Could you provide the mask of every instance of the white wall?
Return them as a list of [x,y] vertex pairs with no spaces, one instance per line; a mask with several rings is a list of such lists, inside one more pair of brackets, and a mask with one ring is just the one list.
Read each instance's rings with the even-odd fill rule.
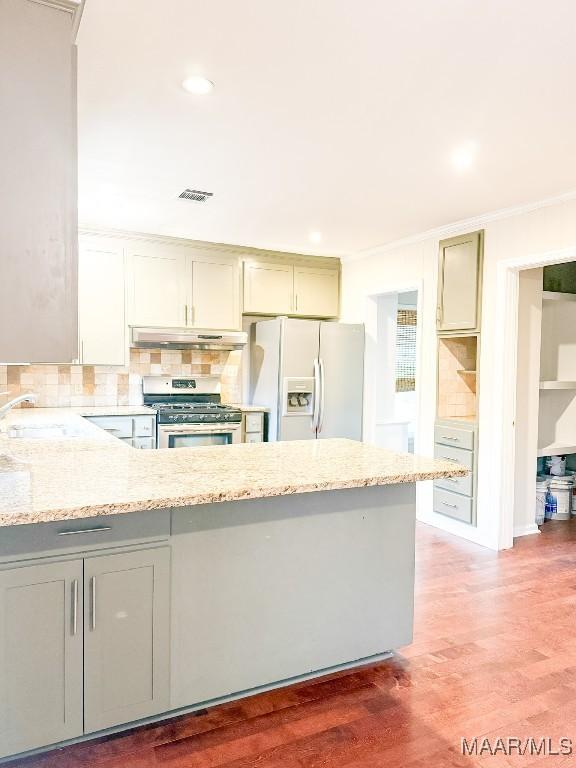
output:
[[538,422],[542,312],[543,272],[541,268],[520,271],[519,276],[516,408],[515,421],[515,466],[508,469],[514,472],[514,532],[515,536],[538,533],[538,529],[535,523],[536,471],[536,456],[538,440]]
[[436,389],[436,343],[435,324],[438,239],[484,227],[485,235],[482,330],[479,387],[479,412],[478,523],[476,529],[431,513],[431,484],[422,483],[417,496],[417,514],[420,519],[497,549],[500,541],[501,517],[491,481],[494,471],[491,440],[501,428],[500,414],[491,406],[502,380],[498,354],[501,347],[500,333],[502,321],[493,311],[499,287],[497,283],[497,264],[502,261],[576,246],[576,199],[567,199],[512,213],[507,212],[466,222],[415,238],[410,242],[389,246],[343,264],[343,320],[353,322],[367,321],[367,335],[373,327],[367,297],[377,293],[421,287],[419,309],[422,319],[418,433],[416,437],[416,453],[432,455]]

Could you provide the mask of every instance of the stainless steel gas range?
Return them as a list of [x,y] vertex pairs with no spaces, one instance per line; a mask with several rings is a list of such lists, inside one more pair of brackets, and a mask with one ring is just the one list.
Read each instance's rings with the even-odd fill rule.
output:
[[157,409],[157,448],[193,447],[211,445],[223,445],[241,442],[241,428],[242,414],[239,409],[221,403],[220,382],[219,377],[207,376],[185,377],[148,376],[143,378],[143,403]]

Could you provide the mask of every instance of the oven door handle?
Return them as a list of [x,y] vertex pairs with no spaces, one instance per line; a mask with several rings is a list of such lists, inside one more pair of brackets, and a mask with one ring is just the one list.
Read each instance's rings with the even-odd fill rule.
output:
[[176,435],[185,433],[194,434],[202,433],[215,434],[226,433],[241,429],[241,422],[232,422],[230,426],[214,428],[196,425],[184,425],[180,428],[166,427],[166,425],[160,425],[159,429],[162,433],[167,435],[174,434]]

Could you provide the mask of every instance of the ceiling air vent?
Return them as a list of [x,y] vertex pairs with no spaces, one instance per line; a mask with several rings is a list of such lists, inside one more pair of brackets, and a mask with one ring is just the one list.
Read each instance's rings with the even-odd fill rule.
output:
[[209,192],[195,190],[189,189],[185,189],[179,196],[179,198],[190,200],[197,202],[207,202],[213,195],[213,193]]

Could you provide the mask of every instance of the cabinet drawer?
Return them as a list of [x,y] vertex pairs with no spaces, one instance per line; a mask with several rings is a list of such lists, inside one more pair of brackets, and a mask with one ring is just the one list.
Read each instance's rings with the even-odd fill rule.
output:
[[249,412],[245,414],[245,429],[246,433],[255,432],[262,432],[263,428],[263,414],[256,412]]
[[473,475],[472,472],[465,477],[442,478],[434,481],[434,487],[454,492],[468,496],[474,496],[473,487]]
[[258,443],[263,442],[262,433],[260,432],[255,432],[253,433],[246,433],[245,438],[245,442],[248,443]]
[[474,450],[474,431],[462,428],[438,426],[435,427],[435,442],[440,444],[452,446],[468,450]]
[[469,469],[473,469],[474,459],[474,455],[471,451],[459,448],[456,448],[436,443],[434,453],[435,458],[442,460],[446,460],[458,462]]
[[466,523],[472,523],[473,505],[473,500],[472,498],[436,488],[434,490],[434,512],[442,514]]
[[0,538],[0,562],[5,562],[34,558],[47,554],[51,555],[105,548],[168,538],[170,534],[170,510],[153,510],[140,512],[47,523],[30,524],[3,528]]
[[133,417],[134,431],[133,433],[135,437],[152,437],[155,433],[155,423],[156,419],[152,416],[141,415]]
[[97,416],[93,417],[86,417],[88,421],[89,421],[108,432],[112,435],[118,438],[131,438],[133,435],[133,424],[132,417],[124,416]]

